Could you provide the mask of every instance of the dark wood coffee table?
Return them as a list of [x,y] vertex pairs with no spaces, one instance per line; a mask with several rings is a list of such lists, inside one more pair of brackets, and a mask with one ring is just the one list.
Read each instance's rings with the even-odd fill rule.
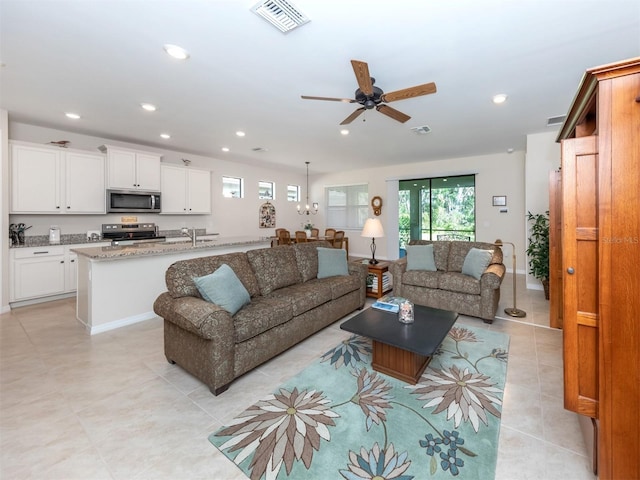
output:
[[381,311],[373,308],[369,308],[341,324],[340,328],[349,332],[371,338],[373,342],[372,361],[372,369],[412,384],[417,384],[421,376],[432,357],[456,321],[458,314],[454,312],[423,306],[415,305],[414,312],[414,324],[404,324],[398,321],[398,314]]

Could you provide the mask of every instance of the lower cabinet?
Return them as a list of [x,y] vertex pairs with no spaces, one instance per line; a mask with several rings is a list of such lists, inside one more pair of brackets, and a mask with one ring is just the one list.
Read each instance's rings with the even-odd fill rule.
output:
[[17,301],[51,295],[61,294],[66,291],[66,279],[65,246],[50,246],[46,247],[11,249],[11,257],[12,275],[10,301]]
[[[77,288],[77,255],[69,250],[73,248],[79,248],[88,245],[54,245],[39,247],[31,247],[10,249],[10,303],[75,292]],[[91,244],[91,246],[103,246],[96,244]]]

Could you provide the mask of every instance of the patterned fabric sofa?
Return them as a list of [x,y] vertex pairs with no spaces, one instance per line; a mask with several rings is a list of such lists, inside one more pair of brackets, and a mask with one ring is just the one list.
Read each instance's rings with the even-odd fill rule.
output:
[[[487,323],[492,323],[500,297],[500,288],[505,272],[502,250],[492,244],[480,242],[454,241],[437,241],[411,240],[408,245],[433,245],[433,257],[437,271],[419,270],[407,270],[408,256],[412,254],[409,248],[407,256],[393,262],[389,269],[393,276],[393,295],[406,298],[418,304],[453,311],[463,314],[482,318]],[[478,273],[479,279],[463,273],[463,266],[468,254],[472,248],[493,251],[485,271]]]
[[[164,319],[164,336],[165,354],[169,363],[175,363],[205,383],[214,395],[224,392],[233,380],[353,311],[362,308],[365,302],[367,266],[349,262],[347,275],[318,278],[318,247],[331,247],[327,242],[309,242],[292,245],[267,248],[179,261],[170,266],[166,273],[167,292],[162,293],[154,303],[154,311]],[[204,300],[193,279],[211,274],[224,264],[230,266],[250,296],[250,302],[233,315],[218,305]]]

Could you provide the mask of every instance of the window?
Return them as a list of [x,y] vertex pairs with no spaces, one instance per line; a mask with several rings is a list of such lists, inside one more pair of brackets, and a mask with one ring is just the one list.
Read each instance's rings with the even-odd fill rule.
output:
[[300,186],[296,185],[288,185],[287,188],[287,200],[291,202],[299,202],[300,200]]
[[259,181],[259,199],[266,199],[273,200],[274,198],[275,187],[273,182]]
[[243,198],[244,194],[243,189],[243,179],[235,177],[229,177],[223,176],[223,196],[227,198]]
[[475,175],[432,178],[399,181],[399,230],[400,248],[404,248],[409,240],[416,239],[434,240],[446,238],[475,241]]
[[368,184],[360,184],[358,185],[334,186],[325,188],[325,195],[327,206],[327,225],[332,228],[343,229],[362,229],[367,218],[369,209],[368,198]]

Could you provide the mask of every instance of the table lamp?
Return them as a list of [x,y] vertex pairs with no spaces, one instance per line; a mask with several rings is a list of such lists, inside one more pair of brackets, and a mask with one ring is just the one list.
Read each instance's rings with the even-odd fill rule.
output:
[[526,317],[526,311],[516,308],[516,262],[515,245],[510,242],[504,242],[500,239],[496,239],[494,245],[501,247],[505,244],[511,245],[512,249],[512,272],[513,294],[513,308],[505,308],[504,312],[509,316],[521,318],[522,317]]
[[380,263],[375,259],[376,244],[375,246],[375,238],[380,238],[384,237],[384,231],[381,223],[379,219],[375,218],[370,218],[366,220],[363,230],[361,234],[362,237],[371,237],[372,240],[371,247],[372,258],[369,260],[369,264],[376,264]]

